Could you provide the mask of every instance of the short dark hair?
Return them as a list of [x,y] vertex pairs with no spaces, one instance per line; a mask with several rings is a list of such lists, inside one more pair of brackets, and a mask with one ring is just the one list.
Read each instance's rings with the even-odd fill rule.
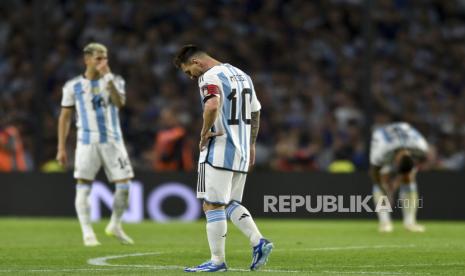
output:
[[410,172],[413,168],[414,166],[414,162],[413,158],[409,155],[403,155],[399,161],[398,167],[397,168],[398,172],[402,173],[406,173]]
[[181,64],[185,63],[193,56],[197,54],[204,53],[204,50],[199,47],[199,46],[192,44],[187,44],[189,45],[184,45],[176,54],[173,61],[174,65],[178,68],[180,68]]

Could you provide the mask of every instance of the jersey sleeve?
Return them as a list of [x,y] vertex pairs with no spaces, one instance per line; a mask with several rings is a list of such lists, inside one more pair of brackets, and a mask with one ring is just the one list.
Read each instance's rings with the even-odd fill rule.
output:
[[256,112],[261,110],[261,105],[257,97],[256,92],[251,79],[248,75],[247,77],[250,83],[252,90],[251,108],[251,112]]
[[125,86],[125,81],[121,76],[115,75],[114,80],[113,78],[113,82],[114,84],[116,89],[120,95],[124,96],[126,95]]
[[420,134],[416,129],[412,127],[411,130],[412,134],[411,145],[412,143],[411,148],[415,150],[421,155],[426,155],[429,149],[428,143],[427,142],[423,135]]
[[63,107],[71,107],[75,106],[75,95],[70,84],[71,83],[66,83],[63,88],[62,98],[61,105]]
[[209,74],[205,74],[199,78],[199,82],[200,96],[203,103],[214,97],[221,97],[221,84],[219,80],[216,76]]
[[428,151],[429,147],[427,142],[425,138],[422,136],[419,140],[418,145],[417,143],[417,148],[421,151],[426,154]]

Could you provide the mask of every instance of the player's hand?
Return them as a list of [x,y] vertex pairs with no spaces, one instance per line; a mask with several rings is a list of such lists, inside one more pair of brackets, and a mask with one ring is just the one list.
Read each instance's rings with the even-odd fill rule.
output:
[[255,145],[251,145],[250,149],[250,153],[249,168],[250,168],[255,165]]
[[61,166],[65,167],[67,165],[68,159],[66,150],[58,150],[57,157],[56,155],[56,160],[58,161]]
[[205,150],[206,146],[206,145],[211,138],[216,136],[220,136],[223,135],[223,132],[209,132],[204,135],[201,135],[199,146],[199,150],[201,151]]
[[111,71],[110,68],[108,64],[108,60],[102,60],[96,67],[96,69],[102,77],[103,76],[107,74],[112,72]]

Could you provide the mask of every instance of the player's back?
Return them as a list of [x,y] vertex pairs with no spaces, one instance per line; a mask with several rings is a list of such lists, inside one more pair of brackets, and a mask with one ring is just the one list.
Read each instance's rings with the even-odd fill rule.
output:
[[382,135],[385,142],[391,144],[395,147],[403,147],[407,148],[412,147],[416,147],[419,142],[424,139],[422,135],[414,128],[410,124],[403,122],[396,122],[398,123],[393,123],[379,129]]
[[370,160],[373,165],[382,165],[383,162],[388,162],[392,156],[392,153],[401,148],[410,149],[415,154],[422,154],[426,153],[428,146],[424,137],[413,127],[409,124],[404,122],[399,122],[395,123],[392,123],[378,128],[374,130],[372,137],[370,153]]
[[241,172],[247,172],[249,164],[250,150],[251,113],[260,110],[260,104],[256,96],[253,84],[251,78],[240,69],[229,64],[221,64],[213,67],[202,75],[199,79],[199,85],[202,101],[204,98],[209,85],[216,85],[219,89],[221,93],[221,108],[217,119],[214,124],[214,131],[224,133],[224,135],[216,137],[210,142],[206,151],[201,153],[199,162],[208,162],[213,166]]

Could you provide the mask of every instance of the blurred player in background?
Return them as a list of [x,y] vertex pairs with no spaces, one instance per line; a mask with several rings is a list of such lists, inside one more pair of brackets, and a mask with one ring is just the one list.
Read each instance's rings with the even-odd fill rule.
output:
[[[418,196],[416,180],[416,176],[417,172],[416,163],[420,160],[426,157],[428,150],[428,145],[425,139],[417,130],[407,123],[401,122],[394,123],[375,129],[372,135],[370,154],[370,173],[373,183],[373,195],[375,206],[382,203],[383,197],[393,203],[394,194],[400,185],[399,200],[402,205],[403,224],[406,229],[413,232],[424,232],[426,228],[416,223],[416,215],[419,201]],[[379,224],[379,232],[393,232],[393,226],[390,215],[390,212],[385,209],[378,212]]]
[[198,79],[203,110],[203,126],[200,134],[197,197],[203,199],[203,207],[207,220],[206,230],[212,259],[196,267],[186,268],[185,272],[202,272],[227,271],[225,260],[225,244],[227,229],[227,217],[248,237],[253,251],[253,257],[250,269],[255,270],[264,265],[273,247],[272,243],[263,238],[249,212],[241,203],[244,187],[249,166],[255,165],[255,144],[259,127],[260,104],[258,100],[250,77],[239,69],[226,63],[221,63],[194,45],[185,45],[177,54],[174,61],[175,65],[192,79]]
[[125,147],[119,121],[118,110],[125,105],[125,81],[119,76],[113,75],[108,64],[107,49],[104,45],[97,43],[89,43],[83,51],[86,68],[85,73],[70,80],[64,85],[58,128],[58,147],[57,160],[64,166],[67,162],[66,142],[70,127],[73,111],[77,110],[77,120],[76,125],[78,129],[74,176],[77,180],[75,204],[76,210],[82,230],[84,245],[89,246],[96,246],[100,244],[96,237],[90,221],[90,208],[89,197],[91,189],[91,184],[102,165],[109,181],[115,183],[116,188],[114,194],[113,211],[110,222],[105,230],[107,235],[117,237],[123,244],[133,244],[133,240],[123,232],[121,220],[123,213],[128,206],[128,197],[130,181],[134,175]]

